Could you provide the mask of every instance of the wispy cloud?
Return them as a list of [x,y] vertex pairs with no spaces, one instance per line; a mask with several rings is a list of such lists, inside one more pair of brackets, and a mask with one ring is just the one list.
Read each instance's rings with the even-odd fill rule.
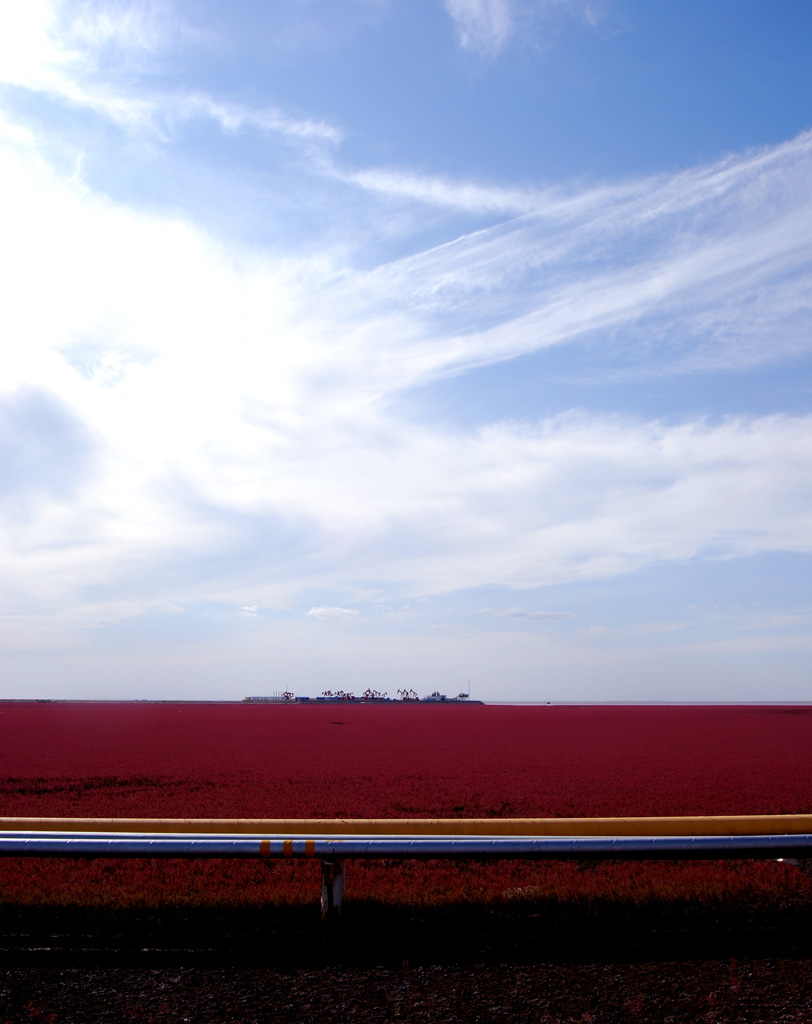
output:
[[[810,420],[791,416],[665,422],[587,414],[461,429],[415,424],[391,396],[451,373],[609,329],[614,345],[622,330],[631,349],[643,329],[666,352],[685,358],[687,338],[696,337],[693,350],[736,365],[809,344],[808,251],[810,200],[801,185],[809,168],[810,136],[685,175],[619,187],[616,204],[573,203],[557,221],[533,216],[364,273],[331,255],[294,260],[220,244],[189,222],[116,204],[54,170],[27,144],[0,153],[4,291],[0,332],[18,342],[0,350],[10,430],[28,431],[21,417],[32,389],[75,425],[82,487],[41,491],[21,516],[7,503],[0,516],[7,608],[26,594],[43,609],[85,601],[85,590],[111,587],[129,613],[163,577],[172,601],[192,596],[205,563],[209,592],[236,606],[291,604],[303,592],[341,585],[422,595],[493,584],[519,588],[606,577],[662,562],[783,550],[808,551]],[[38,433],[40,457],[59,460],[66,433],[52,451]],[[468,320],[474,302],[489,327]],[[268,567],[254,553],[268,548]]]
[[[360,284],[366,295],[378,290],[382,303],[393,308],[402,294],[415,315],[422,315],[431,339],[409,346],[409,367],[416,376],[447,373],[590,337],[601,337],[635,352],[637,360],[652,352],[661,368],[677,361],[687,364],[746,365],[808,348],[808,327],[812,304],[806,283],[812,262],[812,202],[804,185],[812,163],[812,134],[807,133],[785,144],[681,173],[568,193],[505,196],[499,189],[478,198],[483,204],[538,203],[532,213],[383,267]],[[425,195],[415,184],[413,195],[426,200],[434,187],[427,182]],[[459,207],[466,207],[467,186],[461,186]]]
[[445,0],[445,7],[454,22],[459,44],[464,48],[488,56],[496,54],[504,47],[514,30],[514,13],[512,0]]
[[473,614],[498,618],[531,621],[536,622],[570,620],[576,617],[575,613],[571,612],[540,610],[529,610],[518,606],[503,610],[486,607],[478,610]]
[[485,57],[493,58],[502,52],[514,36],[525,34],[538,41],[540,23],[548,33],[552,23],[563,18],[577,18],[585,25],[593,28],[601,22],[608,0],[444,0],[444,5],[453,22],[458,44],[463,48]]
[[181,44],[193,45],[200,34],[178,19],[167,4],[116,4],[60,2],[56,0],[33,0],[23,5],[5,6],[0,13],[0,82],[45,94],[78,107],[88,108],[128,130],[164,136],[184,121],[207,118],[231,134],[248,127],[302,141],[336,142],[341,138],[338,129],[322,122],[293,117],[274,107],[258,108],[217,100],[200,92],[158,90],[153,72],[162,70],[160,56]]
[[341,607],[325,606],[313,607],[305,614],[321,619],[345,619],[358,617],[360,613],[357,609],[349,609]]
[[161,98],[155,105],[153,116],[160,115],[168,120],[189,120],[196,117],[209,118],[217,123],[225,131],[236,133],[245,128],[253,128],[263,132],[273,133],[302,140],[338,143],[342,137],[342,131],[324,122],[293,118],[276,109],[270,108],[253,109],[248,107],[215,101],[206,95],[192,94],[172,99]]
[[[325,216],[298,255],[274,238],[245,245],[209,234],[189,210],[169,213],[113,199],[95,189],[79,158],[69,169],[48,160],[47,138],[11,125],[0,147],[0,336],[15,342],[0,347],[0,415],[10,497],[0,507],[1,611],[61,637],[99,622],[99,593],[108,619],[146,613],[157,599],[182,603],[205,595],[251,616],[260,608],[301,606],[303,595],[324,594],[349,604],[495,585],[519,589],[608,577],[663,563],[812,549],[808,526],[812,424],[808,416],[662,417],[577,413],[496,422],[486,406],[479,423],[464,427],[416,414],[409,400],[424,384],[545,349],[583,344],[584,363],[609,361],[618,372],[683,372],[700,366],[741,367],[811,351],[812,307],[808,285],[812,258],[812,135],[677,173],[585,186],[522,188],[368,167],[341,173],[324,161],[311,161],[302,188]],[[333,145],[340,134],[322,123],[184,93],[162,101],[120,90],[76,54],[113,45],[149,55],[157,45],[150,25],[97,25],[53,41],[47,5],[34,3],[21,37],[30,57],[11,66],[8,80],[83,103],[103,116],[149,125],[158,116],[171,144],[172,119],[210,118],[228,132],[252,129]],[[458,5],[459,18],[481,16],[497,38],[500,5]],[[290,188],[251,196],[251,209],[283,209],[290,201]],[[534,622],[566,615],[517,607],[483,614]],[[369,619],[357,607],[311,607],[313,619]],[[399,258],[372,259],[363,246],[373,230]],[[420,242],[429,203],[441,246]]]
[[355,171],[336,171],[336,177],[367,190],[393,198],[401,198],[477,214],[488,213],[519,214],[535,212],[548,203],[544,193],[530,189],[502,187],[487,183],[466,182],[435,176],[420,175],[409,171],[381,168]]

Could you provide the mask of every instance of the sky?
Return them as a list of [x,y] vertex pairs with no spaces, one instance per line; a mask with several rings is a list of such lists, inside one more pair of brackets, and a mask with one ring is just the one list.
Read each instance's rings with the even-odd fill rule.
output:
[[328,689],[462,693],[488,701],[793,701],[812,697],[812,4],[798,0],[393,0],[28,0],[0,8],[0,698],[233,699],[288,690],[313,697]]

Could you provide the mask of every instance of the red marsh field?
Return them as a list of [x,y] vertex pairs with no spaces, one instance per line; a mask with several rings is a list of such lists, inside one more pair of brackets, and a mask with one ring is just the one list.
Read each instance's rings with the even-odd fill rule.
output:
[[[802,707],[546,706],[318,704],[300,705],[9,702],[0,704],[0,814],[28,816],[343,817],[485,817],[797,813],[812,811],[812,710]],[[430,905],[532,898],[585,903],[597,898],[639,903],[682,899],[790,905],[812,901],[812,883],[799,871],[777,862],[600,864],[507,862],[476,864],[355,862],[348,873],[347,900]],[[317,896],[317,863],[7,860],[0,862],[0,903],[8,905],[243,905],[312,903]]]

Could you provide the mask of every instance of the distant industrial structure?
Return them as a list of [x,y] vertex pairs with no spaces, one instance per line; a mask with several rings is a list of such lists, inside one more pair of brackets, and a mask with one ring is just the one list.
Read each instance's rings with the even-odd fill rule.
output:
[[398,689],[396,698],[390,698],[386,693],[368,689],[362,695],[356,696],[352,693],[341,690],[334,692],[328,690],[315,698],[308,696],[298,696],[291,691],[275,692],[269,695],[249,696],[244,698],[242,702],[257,703],[334,703],[338,702],[371,703],[460,703],[481,704],[481,701],[471,700],[469,693],[461,692],[455,697],[449,697],[436,690],[421,699],[414,690]]

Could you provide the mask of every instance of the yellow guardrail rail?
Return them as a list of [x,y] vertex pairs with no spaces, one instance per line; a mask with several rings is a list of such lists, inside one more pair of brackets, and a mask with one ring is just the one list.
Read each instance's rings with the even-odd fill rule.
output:
[[710,816],[554,818],[364,818],[313,819],[179,818],[0,817],[0,831],[32,831],[181,833],[334,835],[491,836],[727,836],[812,834],[812,814],[773,814],[769,815],[718,815]]

